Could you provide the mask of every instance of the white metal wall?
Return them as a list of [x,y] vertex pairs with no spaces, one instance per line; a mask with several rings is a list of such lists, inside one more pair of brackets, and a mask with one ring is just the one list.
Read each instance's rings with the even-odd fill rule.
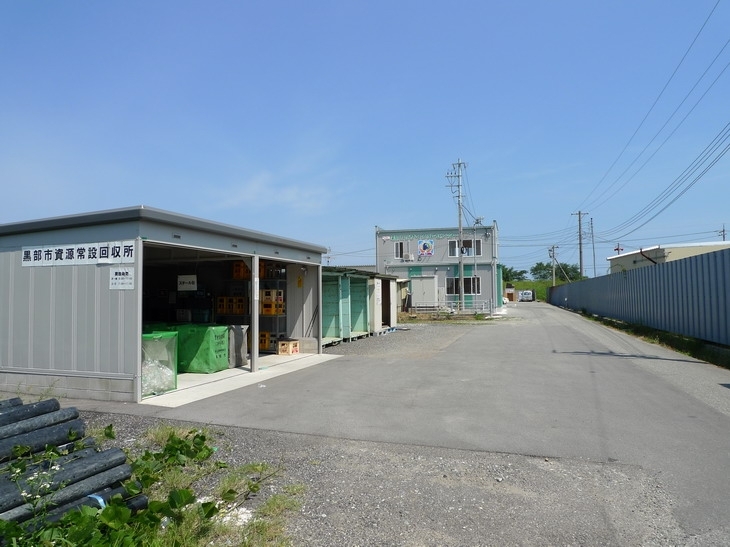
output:
[[730,345],[730,249],[687,258],[555,287],[551,290],[549,300],[551,304],[650,327],[723,345]]
[[134,289],[119,290],[110,288],[110,274],[115,266],[110,264],[33,267],[22,267],[21,250],[0,252],[0,384],[7,390],[39,391],[47,389],[60,395],[83,397],[92,392],[106,392],[106,397],[93,396],[115,400],[133,400],[139,374],[141,270],[138,257],[133,269],[136,275]]

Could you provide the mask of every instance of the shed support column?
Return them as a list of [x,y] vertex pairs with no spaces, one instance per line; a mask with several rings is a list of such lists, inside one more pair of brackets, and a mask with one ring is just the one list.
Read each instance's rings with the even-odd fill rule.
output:
[[318,354],[323,354],[323,323],[322,319],[324,311],[323,308],[323,290],[322,273],[323,269],[321,264],[316,267],[317,277],[317,283],[315,289],[317,306],[315,311],[317,328],[316,336],[318,341]]
[[258,371],[259,343],[259,266],[260,258],[256,255],[252,257],[252,270],[251,274],[252,284],[251,290],[252,294],[250,299],[251,307],[250,313],[251,321],[251,346],[250,350],[251,360],[251,373]]

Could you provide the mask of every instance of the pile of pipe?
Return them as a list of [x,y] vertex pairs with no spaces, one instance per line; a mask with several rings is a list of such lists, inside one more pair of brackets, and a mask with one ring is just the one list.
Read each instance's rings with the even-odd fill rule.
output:
[[[61,409],[56,398],[24,405],[20,398],[0,400],[0,520],[13,521],[35,528],[60,519],[66,512],[85,506],[103,508],[113,496],[121,495],[127,506],[134,512],[147,508],[148,499],[142,495],[130,496],[123,485],[133,474],[124,452],[117,448],[100,450],[92,439],[85,437],[85,426],[76,408]],[[23,472],[11,464],[17,460],[18,450],[14,447],[25,447],[27,462]],[[56,447],[54,458],[31,457],[27,455],[41,456],[50,447]]]

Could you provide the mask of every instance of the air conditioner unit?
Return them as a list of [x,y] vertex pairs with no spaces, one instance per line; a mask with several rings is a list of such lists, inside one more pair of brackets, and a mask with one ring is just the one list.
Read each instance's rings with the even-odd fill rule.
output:
[[412,253],[404,253],[403,256],[403,260],[406,261],[414,261],[415,259],[414,254]]

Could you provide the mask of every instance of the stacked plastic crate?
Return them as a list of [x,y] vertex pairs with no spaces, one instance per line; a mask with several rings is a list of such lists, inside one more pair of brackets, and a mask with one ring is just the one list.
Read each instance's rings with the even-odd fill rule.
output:
[[[259,313],[263,316],[277,316],[285,314],[284,291],[279,289],[263,289],[259,291]],[[259,347],[260,351],[277,351],[277,338],[279,334],[265,331],[261,331],[259,337]]]

